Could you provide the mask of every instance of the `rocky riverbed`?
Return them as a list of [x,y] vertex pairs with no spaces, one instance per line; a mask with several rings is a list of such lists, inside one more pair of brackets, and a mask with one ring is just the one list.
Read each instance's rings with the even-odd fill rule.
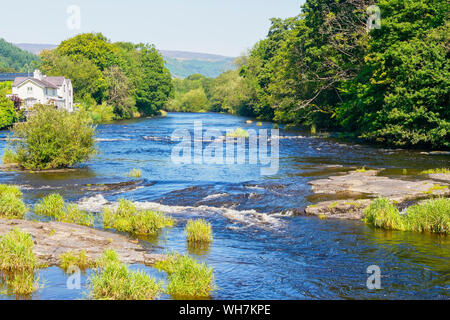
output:
[[89,258],[94,260],[101,256],[104,250],[109,249],[115,250],[122,262],[129,264],[138,264],[153,265],[156,261],[164,259],[164,255],[155,254],[151,254],[138,243],[124,236],[110,232],[101,231],[88,227],[57,222],[36,222],[24,220],[8,220],[0,219],[0,236],[16,228],[17,228],[32,235],[35,245],[33,250],[41,263],[51,266],[60,264],[60,255],[68,251],[72,251],[79,252],[84,250]]
[[[363,170],[361,171],[352,171],[348,173],[329,177],[325,179],[314,180],[309,183],[312,187],[312,191],[317,195],[326,195],[341,196],[346,199],[330,201],[323,201],[305,208],[305,214],[318,216],[326,218],[345,219],[363,219],[363,211],[371,202],[373,198],[382,197],[387,198],[400,206],[404,206],[409,202],[439,196],[450,196],[450,174],[435,174],[425,175],[421,178],[412,180],[388,177],[379,175],[379,170]],[[357,194],[361,195],[360,199],[350,198],[349,194]]]

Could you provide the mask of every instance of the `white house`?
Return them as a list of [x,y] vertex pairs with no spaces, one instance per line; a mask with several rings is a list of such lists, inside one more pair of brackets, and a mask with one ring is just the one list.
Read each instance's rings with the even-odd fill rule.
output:
[[59,109],[73,112],[73,89],[71,80],[64,77],[48,77],[42,74],[39,70],[35,70],[33,76],[34,77],[16,77],[13,83],[12,90],[12,95],[17,96],[24,101],[24,106],[26,110],[36,104],[50,104],[54,105]]

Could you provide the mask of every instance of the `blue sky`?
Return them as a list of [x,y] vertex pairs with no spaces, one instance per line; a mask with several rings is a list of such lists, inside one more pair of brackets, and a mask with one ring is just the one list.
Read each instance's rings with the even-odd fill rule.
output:
[[[154,43],[158,49],[192,51],[236,56],[245,51],[260,39],[264,38],[270,25],[269,18],[274,17],[286,18],[297,15],[304,0],[127,0],[25,0],[21,1],[5,1],[2,5],[2,17],[0,21],[0,36],[9,42],[44,43],[57,44],[61,41],[81,32],[101,32],[113,41],[125,41]],[[81,10],[81,30],[70,30],[67,26],[67,8],[71,5],[77,5]]]

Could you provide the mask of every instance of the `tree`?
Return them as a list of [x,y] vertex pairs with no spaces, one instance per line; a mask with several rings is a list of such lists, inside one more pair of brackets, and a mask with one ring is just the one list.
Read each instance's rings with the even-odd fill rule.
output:
[[11,83],[0,83],[0,129],[10,126],[19,120],[19,116],[13,102],[5,96],[10,93],[11,88],[10,87]]
[[164,61],[161,56],[157,51],[153,45],[139,45],[140,55],[141,74],[137,82],[136,99],[136,105],[141,113],[145,115],[154,115],[165,106],[169,98],[173,96],[173,86],[171,76],[169,70],[164,65]]
[[106,83],[106,100],[107,104],[114,106],[114,112],[118,117],[123,118],[131,118],[136,110],[135,105],[135,101],[132,95],[130,86],[130,82],[127,76],[116,66],[112,66],[114,67],[110,67],[104,71],[104,75]]

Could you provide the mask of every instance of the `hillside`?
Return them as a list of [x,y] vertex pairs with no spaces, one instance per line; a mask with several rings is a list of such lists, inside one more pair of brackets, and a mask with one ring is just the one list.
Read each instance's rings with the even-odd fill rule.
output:
[[[233,63],[234,58],[218,55],[202,53],[181,51],[161,50],[160,51],[165,60],[167,68],[171,71],[172,76],[178,78],[185,78],[193,74],[201,74],[205,76],[214,78],[220,75],[224,71],[235,69]],[[56,48],[56,45],[48,44],[38,44],[20,43],[15,46],[32,53],[37,54],[43,50]]]
[[25,51],[1,38],[0,39],[0,72],[27,71],[25,66],[28,65],[31,69],[33,62],[40,60],[37,56],[29,52]]

